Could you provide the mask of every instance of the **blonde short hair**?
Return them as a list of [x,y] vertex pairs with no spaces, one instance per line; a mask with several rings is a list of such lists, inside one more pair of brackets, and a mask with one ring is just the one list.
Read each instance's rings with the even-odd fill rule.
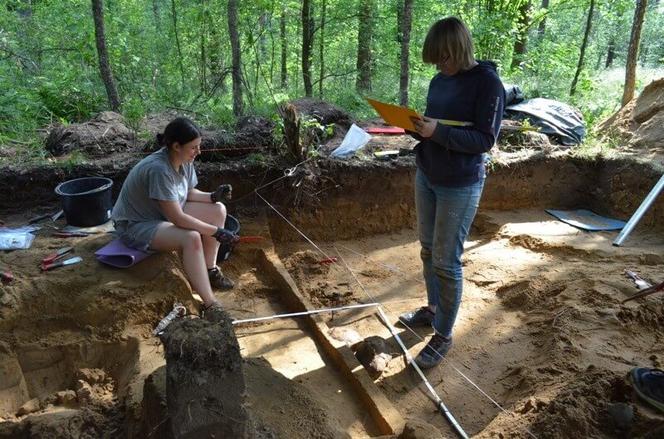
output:
[[422,52],[423,63],[436,64],[443,62],[448,57],[453,64],[461,70],[469,70],[475,63],[473,43],[470,32],[464,23],[459,19],[455,17],[448,17],[438,21],[432,25],[425,39]]

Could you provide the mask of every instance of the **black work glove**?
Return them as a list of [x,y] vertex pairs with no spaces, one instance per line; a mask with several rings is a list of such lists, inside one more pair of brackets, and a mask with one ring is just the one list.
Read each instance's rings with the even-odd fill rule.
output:
[[224,228],[217,228],[217,231],[212,235],[219,243],[224,244],[234,244],[239,241],[240,237],[234,233]]
[[211,193],[211,199],[212,203],[221,202],[225,202],[229,201],[232,197],[232,185],[228,184],[221,184],[215,191]]

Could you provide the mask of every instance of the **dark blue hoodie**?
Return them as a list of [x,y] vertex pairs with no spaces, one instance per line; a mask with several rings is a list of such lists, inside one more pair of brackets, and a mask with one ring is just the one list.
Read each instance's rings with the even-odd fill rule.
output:
[[503,85],[496,71],[496,64],[486,61],[479,61],[477,66],[449,77],[439,72],[432,80],[429,87],[425,116],[432,118],[453,120],[473,123],[473,127],[456,127],[439,124],[430,138],[416,137],[421,141],[416,147],[417,165],[424,173],[431,184],[453,187],[469,186],[479,181],[485,175],[484,162],[484,154],[492,148],[498,136],[505,104],[505,94]]

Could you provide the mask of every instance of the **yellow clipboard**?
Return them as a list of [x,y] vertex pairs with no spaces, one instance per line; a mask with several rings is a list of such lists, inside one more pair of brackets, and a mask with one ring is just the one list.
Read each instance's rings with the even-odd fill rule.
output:
[[395,105],[384,103],[369,98],[365,98],[369,103],[383,119],[387,123],[390,125],[399,127],[411,131],[416,131],[410,117],[421,118],[422,116],[412,109]]
[[[409,108],[381,102],[369,98],[365,98],[369,103],[383,119],[384,121],[390,125],[400,127],[412,132],[416,131],[410,117],[419,118],[424,117],[414,110]],[[472,122],[438,119],[438,123],[445,125],[463,127],[468,127],[473,126]]]

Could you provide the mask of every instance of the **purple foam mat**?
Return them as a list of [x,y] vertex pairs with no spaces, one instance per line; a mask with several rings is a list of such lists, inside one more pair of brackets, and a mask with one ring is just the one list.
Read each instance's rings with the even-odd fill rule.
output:
[[118,239],[115,239],[94,253],[98,261],[117,268],[128,268],[147,258],[151,254],[139,250],[128,247]]

